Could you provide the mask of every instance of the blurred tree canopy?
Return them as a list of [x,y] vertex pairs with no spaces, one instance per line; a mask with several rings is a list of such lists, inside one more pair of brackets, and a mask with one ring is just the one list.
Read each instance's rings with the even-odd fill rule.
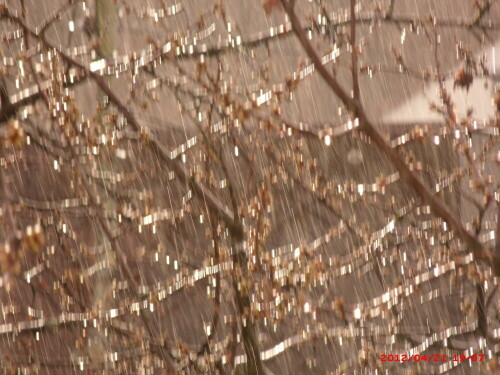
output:
[[497,89],[496,48],[500,27],[500,6],[496,0],[443,1],[209,0],[150,1],[114,0],[8,0],[0,4],[0,371],[5,374],[341,374],[494,373],[500,370],[499,235],[500,93]]

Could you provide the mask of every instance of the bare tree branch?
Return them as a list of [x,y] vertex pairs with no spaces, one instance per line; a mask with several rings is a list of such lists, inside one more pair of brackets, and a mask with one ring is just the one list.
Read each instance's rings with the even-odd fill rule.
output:
[[[322,65],[318,55],[308,40],[304,33],[299,19],[288,1],[283,1],[284,6],[290,18],[294,30],[299,40],[307,54],[310,57],[319,73],[332,90],[359,121],[361,131],[366,134],[389,159],[400,174],[401,179],[407,183],[422,199],[424,202],[430,206],[433,212],[447,222],[450,226],[465,243],[476,258],[486,260],[491,263],[493,259],[491,251],[483,248],[482,244],[472,235],[467,231],[456,217],[449,211],[441,200],[433,194],[420,177],[414,172],[410,170],[404,161],[396,151],[387,142],[367,117],[361,105],[352,100],[336,80]],[[500,276],[500,268],[493,264],[495,274]]]

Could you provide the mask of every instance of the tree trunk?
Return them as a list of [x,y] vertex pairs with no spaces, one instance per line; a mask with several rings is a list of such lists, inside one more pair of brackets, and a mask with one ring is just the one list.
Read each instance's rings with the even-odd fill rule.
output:
[[246,283],[248,277],[247,266],[247,256],[245,252],[245,246],[243,230],[240,223],[232,227],[230,231],[233,242],[234,248],[233,260],[236,268],[240,268],[241,274],[237,269],[233,278],[233,283],[240,320],[243,342],[247,360],[245,375],[263,375],[264,373],[256,329],[251,312],[251,304]]

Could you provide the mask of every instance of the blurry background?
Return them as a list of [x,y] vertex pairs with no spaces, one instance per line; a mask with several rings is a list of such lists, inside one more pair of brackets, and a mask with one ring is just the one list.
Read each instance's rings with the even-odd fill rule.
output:
[[[290,28],[286,14],[278,1],[203,0],[193,1],[8,1],[1,7],[0,116],[3,143],[0,158],[1,203],[0,366],[4,374],[96,374],[245,373],[245,338],[255,335],[266,374],[437,373],[469,374],[498,372],[498,303],[495,281],[488,266],[476,262],[442,220],[434,216],[375,145],[355,129],[357,122],[316,72]],[[357,1],[356,9],[361,99],[368,116],[411,167],[446,204],[448,208],[484,245],[494,249],[498,202],[497,85],[499,10],[498,1],[394,1]],[[350,1],[297,1],[296,11],[313,46],[348,93],[351,89]],[[444,354],[444,362],[380,362],[380,354]],[[443,112],[437,75],[442,78],[461,125],[453,128]],[[485,354],[484,362],[453,361],[453,355]],[[475,167],[487,184],[476,186]],[[472,163],[464,152],[464,141],[474,156]]]

